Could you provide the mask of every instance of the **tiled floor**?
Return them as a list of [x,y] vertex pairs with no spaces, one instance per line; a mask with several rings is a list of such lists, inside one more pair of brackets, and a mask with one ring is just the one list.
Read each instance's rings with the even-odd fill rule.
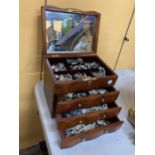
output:
[[35,146],[33,146],[29,148],[24,149],[19,151],[19,155],[48,155],[47,148],[46,149],[46,144],[43,142]]

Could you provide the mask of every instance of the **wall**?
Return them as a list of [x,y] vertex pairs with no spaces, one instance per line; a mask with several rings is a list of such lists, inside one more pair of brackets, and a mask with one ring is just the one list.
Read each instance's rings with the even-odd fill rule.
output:
[[[41,55],[41,35],[40,6],[44,4],[44,0],[20,0],[20,100],[19,98],[20,104],[20,148],[24,148],[35,144],[44,139],[41,126],[39,117],[37,114],[37,109],[34,96],[34,87],[38,80],[39,82]],[[130,0],[109,0],[111,1],[103,0],[97,0],[93,1],[87,0],[48,0],[48,4],[66,8],[78,8],[84,10],[96,10],[102,14],[100,29],[98,46],[98,50],[97,54],[106,62],[112,67],[113,67],[117,57],[125,31],[127,27],[134,5],[134,1]],[[124,45],[117,67],[118,68],[134,68],[134,21],[133,19],[128,35],[130,41]]]

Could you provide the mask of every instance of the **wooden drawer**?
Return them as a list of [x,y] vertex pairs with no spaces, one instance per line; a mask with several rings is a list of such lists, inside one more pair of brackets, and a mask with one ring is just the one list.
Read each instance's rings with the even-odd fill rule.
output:
[[88,131],[84,132],[68,137],[66,137],[63,130],[59,130],[61,138],[61,147],[62,149],[71,147],[83,141],[85,141],[93,139],[98,137],[102,135],[103,134],[111,133],[119,129],[121,126],[123,122],[124,121],[121,121],[116,117],[110,120],[111,122],[110,124],[106,126],[102,126]]
[[[106,76],[96,77],[92,75],[92,72],[96,70],[79,70],[69,71],[71,70],[66,71],[56,72],[56,73],[52,70],[51,65],[54,63],[61,62],[65,63],[66,59],[67,58],[50,58],[46,59],[45,68],[48,68],[49,72],[50,71],[49,75],[50,73],[52,83],[51,87],[52,87],[54,94],[60,94],[77,91],[82,91],[99,88],[104,87],[110,87],[114,85],[116,81],[118,76],[98,57],[96,56],[87,56],[83,57],[79,57],[82,58],[87,62],[87,61],[92,62],[94,61],[99,63],[102,67],[104,67],[106,72]],[[60,81],[62,80],[56,80],[56,79],[55,75],[66,74],[68,73],[72,75],[77,72],[86,73],[92,77],[88,79],[88,78],[81,80],[75,80],[77,79],[69,80]],[[79,58],[78,56],[77,58]]]
[[71,117],[64,117],[63,114],[58,114],[56,115],[57,125],[58,129],[63,130],[68,129],[66,128],[70,128],[78,124],[83,123],[90,123],[95,121],[99,119],[109,119],[114,117],[117,116],[121,109],[121,108],[116,105],[116,103],[110,103],[109,105],[109,109],[105,110],[101,110],[101,111],[85,113],[86,114],[75,115]]
[[116,91],[116,89],[112,87],[107,89],[108,91],[108,93],[102,94],[92,95],[84,97],[82,97],[75,99],[69,99],[65,101],[61,101],[61,99],[59,99],[59,100],[56,107],[56,113],[66,112],[71,111],[77,109],[87,108],[90,107],[94,106],[99,103],[109,103],[114,102],[117,98],[119,94],[119,91]]
[[106,77],[97,78],[93,78],[90,80],[81,80],[71,81],[59,82],[61,81],[56,82],[55,87],[55,93],[58,94],[70,92],[79,91],[94,89],[104,87],[110,87],[114,85],[117,79],[117,77],[115,76],[108,76]]

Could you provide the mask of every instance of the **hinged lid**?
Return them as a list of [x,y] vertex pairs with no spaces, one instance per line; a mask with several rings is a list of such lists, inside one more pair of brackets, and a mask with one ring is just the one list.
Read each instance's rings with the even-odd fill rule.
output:
[[43,49],[46,57],[47,56],[54,56],[52,57],[66,56],[68,55],[73,56],[78,54],[82,55],[95,54],[97,50],[98,33],[99,29],[100,14],[98,12],[92,11],[88,11],[86,12],[75,9],[61,9],[56,7],[50,6],[45,6],[47,7],[42,7],[42,14],[43,36]]

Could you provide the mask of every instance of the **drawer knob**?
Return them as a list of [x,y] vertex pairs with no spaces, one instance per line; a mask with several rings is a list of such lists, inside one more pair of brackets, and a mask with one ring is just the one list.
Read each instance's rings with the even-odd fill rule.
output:
[[78,107],[81,108],[83,106],[80,104],[78,104]]
[[92,81],[88,81],[88,85],[91,86],[92,85]]
[[103,118],[106,118],[106,116],[107,115],[103,114]]
[[83,123],[81,119],[79,122],[79,124]]
[[84,138],[82,138],[82,142],[86,141],[86,139]]
[[113,83],[113,80],[108,80],[108,82],[107,82],[109,85]]
[[108,131],[105,131],[106,134],[108,134]]
[[104,102],[106,100],[103,98],[102,97],[101,102]]

